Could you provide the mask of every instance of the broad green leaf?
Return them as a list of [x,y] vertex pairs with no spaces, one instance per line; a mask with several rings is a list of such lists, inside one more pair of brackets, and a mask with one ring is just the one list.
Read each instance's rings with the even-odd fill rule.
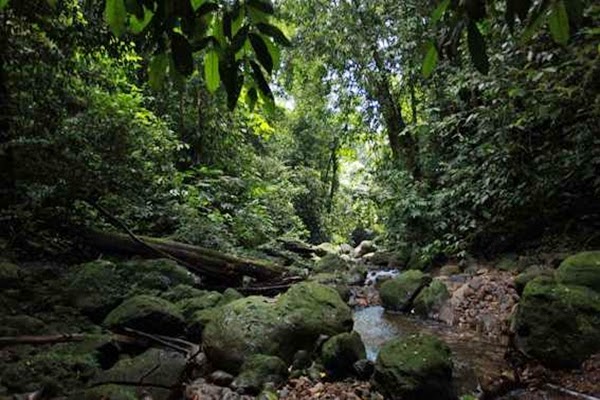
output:
[[149,64],[148,73],[150,86],[155,90],[158,90],[162,88],[165,79],[167,67],[169,62],[167,55],[164,53],[154,55]]
[[470,55],[474,65],[479,72],[486,74],[489,72],[489,63],[485,40],[480,31],[476,23],[470,20],[467,27],[467,38]]
[[273,62],[273,67],[274,69],[278,69],[280,65],[281,59],[281,52],[279,47],[272,41],[267,39],[268,40],[264,40],[264,41],[267,46],[270,55]]
[[250,111],[253,111],[256,105],[256,103],[258,99],[258,95],[257,91],[255,87],[251,87],[246,94],[246,98],[245,98],[247,106],[249,107]]
[[256,26],[260,31],[262,33],[272,38],[281,45],[285,46],[289,46],[292,44],[289,40],[281,30],[277,27],[271,24],[263,23],[257,23]]
[[265,98],[274,103],[274,97],[272,92],[263,74],[259,65],[255,61],[250,61],[253,77],[254,80],[261,93]]
[[195,11],[201,6],[205,3],[206,0],[189,0],[191,1],[191,5],[194,11]]
[[436,46],[432,43],[431,43],[424,59],[422,66],[422,73],[425,78],[427,78],[431,75],[437,64],[439,55]]
[[216,50],[211,50],[206,53],[204,60],[204,72],[207,88],[209,92],[214,93],[218,88],[220,84],[219,61],[219,56]]
[[113,34],[117,37],[125,33],[127,20],[127,14],[125,6],[124,0],[106,0],[104,16],[107,23]]
[[245,19],[245,12],[243,8],[242,8],[237,12],[237,16],[236,14],[235,17],[232,22],[232,35],[236,35],[240,29],[241,29]]
[[555,42],[564,45],[568,44],[569,36],[569,21],[567,11],[564,2],[559,0],[554,3],[548,20],[551,34]]
[[9,1],[10,0],[0,0],[0,10],[1,10],[8,5]]
[[439,4],[433,12],[431,16],[431,24],[435,24],[442,18],[446,11],[450,3],[450,0],[444,0]]
[[[59,0],[47,0],[48,4],[53,8],[55,8],[57,4],[57,1]],[[0,9],[2,8],[0,5]]]
[[144,7],[144,13],[142,19],[138,19],[138,17],[134,15],[130,16],[129,25],[130,29],[134,34],[138,34],[142,32],[148,25],[152,19],[154,15],[152,11]]
[[257,59],[269,74],[271,74],[273,69],[273,58],[269,51],[264,39],[258,34],[250,33],[249,35],[249,39]]

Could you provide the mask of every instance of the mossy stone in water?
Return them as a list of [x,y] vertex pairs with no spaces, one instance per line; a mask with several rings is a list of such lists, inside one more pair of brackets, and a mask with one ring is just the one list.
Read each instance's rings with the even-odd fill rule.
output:
[[417,292],[432,281],[430,275],[424,273],[418,270],[410,270],[401,274],[396,278],[385,281],[380,287],[379,292],[384,308],[395,311],[409,311],[412,305],[411,301]]
[[436,337],[428,335],[414,335],[412,336],[393,339],[383,345],[376,360],[373,380],[376,387],[387,398],[394,400],[421,400],[425,399],[448,400],[453,400],[457,399],[452,386],[452,369],[451,352],[447,345]]
[[590,251],[579,253],[569,257],[562,262],[556,272],[557,281],[563,284],[585,286],[600,293],[600,251]]
[[349,375],[353,372],[353,364],[362,359],[366,358],[366,351],[360,335],[354,331],[350,333],[344,333],[334,336],[326,341],[323,346],[321,353],[321,358],[325,367],[332,376],[336,377],[343,377]]
[[445,284],[441,280],[434,279],[430,285],[422,290],[417,296],[414,302],[413,307],[415,313],[424,317],[430,317],[439,312],[445,302],[449,299],[450,295]]
[[128,327],[146,332],[167,335],[177,335],[183,333],[184,321],[183,317],[175,305],[163,299],[145,295],[140,295],[128,299],[112,311],[109,314],[104,321],[104,325],[110,328],[123,328]]
[[584,286],[573,286],[557,283],[551,278],[542,276],[530,281],[523,292],[515,319],[516,343],[519,349],[549,366],[570,368],[579,366],[586,358],[600,350],[600,294]]
[[241,372],[235,379],[232,384],[233,387],[242,391],[245,393],[255,395],[261,391],[266,384],[272,384],[276,386],[282,384],[285,380],[287,376],[287,366],[285,362],[278,357],[259,354],[257,354],[247,358],[241,368]]

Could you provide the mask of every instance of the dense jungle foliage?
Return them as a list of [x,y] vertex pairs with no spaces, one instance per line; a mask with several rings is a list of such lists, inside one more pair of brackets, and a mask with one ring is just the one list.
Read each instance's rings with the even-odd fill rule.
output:
[[2,246],[56,257],[68,253],[80,227],[111,224],[102,209],[138,233],[166,237],[221,250],[251,250],[278,237],[303,238],[313,243],[357,241],[374,233],[391,248],[418,248],[424,258],[495,254],[532,243],[554,244],[557,237],[576,246],[597,243],[600,207],[599,62],[599,5],[583,0],[523,1],[393,1],[255,0],[239,1],[7,0],[0,1],[2,133],[0,148]]

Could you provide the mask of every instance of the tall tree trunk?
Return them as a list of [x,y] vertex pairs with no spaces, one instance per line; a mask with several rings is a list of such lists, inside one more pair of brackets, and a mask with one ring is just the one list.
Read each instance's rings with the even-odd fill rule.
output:
[[[11,114],[9,96],[7,85],[6,66],[8,58],[7,50],[8,44],[8,26],[5,14],[1,14],[0,27],[0,211],[5,209],[15,202],[14,200],[16,184],[13,153],[10,144],[10,124]],[[0,222],[3,217],[0,213]]]

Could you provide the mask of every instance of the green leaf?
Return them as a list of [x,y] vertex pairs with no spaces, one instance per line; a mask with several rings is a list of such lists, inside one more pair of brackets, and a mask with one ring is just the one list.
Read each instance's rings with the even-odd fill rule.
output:
[[439,56],[437,49],[433,41],[430,45],[423,62],[422,67],[422,73],[425,78],[427,78],[431,75],[437,64]]
[[104,16],[107,23],[110,29],[115,36],[120,36],[125,33],[127,20],[127,14],[125,6],[124,0],[106,0]]
[[446,11],[450,3],[450,0],[444,0],[439,4],[433,12],[431,16],[431,25],[435,24],[442,18]]
[[8,5],[9,1],[10,0],[0,0],[0,10],[1,10]]
[[250,33],[249,38],[250,42],[258,60],[268,73],[271,74],[273,69],[273,59],[263,38],[259,35],[254,33]]
[[258,99],[258,95],[257,91],[255,87],[251,87],[248,91],[246,95],[246,103],[251,112],[252,111],[253,111],[255,107],[256,103]]
[[248,37],[249,28],[251,28],[247,25],[237,31],[231,42],[231,48],[234,53],[237,53],[243,46],[245,42]]
[[190,76],[193,71],[193,62],[192,49],[187,39],[182,35],[173,31],[171,34],[171,47],[173,59],[175,66],[180,73],[186,76]]
[[291,46],[291,42],[289,40],[281,30],[277,27],[273,25],[264,23],[257,23],[256,26],[260,32],[272,38],[279,44],[285,46]]
[[489,71],[489,63],[485,40],[481,34],[476,23],[470,20],[467,27],[467,37],[469,50],[472,61],[477,70],[486,75]]
[[265,44],[266,44],[270,54],[273,61],[273,65],[274,69],[278,69],[280,66],[281,58],[281,54],[280,49],[273,41],[269,40],[265,40]]
[[168,56],[164,53],[154,55],[152,59],[149,64],[148,70],[149,82],[150,86],[155,90],[161,89],[164,83],[167,67],[169,63]]
[[143,18],[141,19],[134,15],[131,16],[129,23],[130,30],[135,34],[141,33],[148,25],[152,19],[154,15],[152,11],[144,7],[144,11]]
[[218,88],[220,84],[219,63],[219,56],[217,50],[211,50],[206,53],[204,60],[204,74],[207,87],[210,93],[214,93]]
[[253,78],[257,86],[262,94],[268,99],[272,102],[274,102],[274,96],[263,74],[259,65],[255,61],[250,61],[252,72]]
[[259,11],[270,15],[274,14],[274,8],[272,2],[269,0],[247,0],[246,4],[251,7]]
[[569,21],[567,11],[564,2],[559,0],[554,3],[548,20],[551,34],[555,42],[564,45],[568,44],[569,36]]
[[195,11],[201,6],[205,3],[206,0],[189,0],[191,1],[191,5],[194,11]]
[[215,3],[211,2],[206,2],[201,5],[196,11],[196,15],[201,16],[203,16],[212,12],[218,11],[219,10],[219,6]]
[[[57,2],[59,0],[47,0],[47,2],[52,8],[56,8]],[[1,4],[0,6],[0,10],[2,8]]]

